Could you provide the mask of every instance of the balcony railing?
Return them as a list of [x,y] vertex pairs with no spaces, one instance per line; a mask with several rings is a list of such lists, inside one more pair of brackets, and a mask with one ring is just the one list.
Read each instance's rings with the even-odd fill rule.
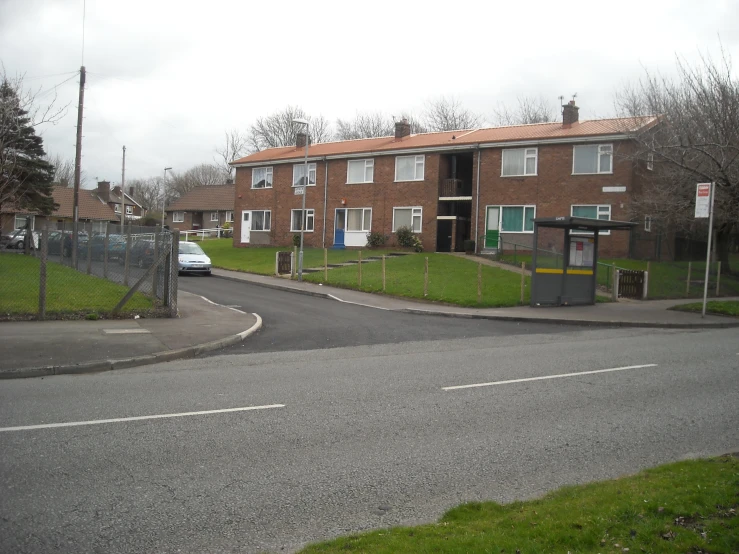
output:
[[472,188],[471,183],[465,183],[460,179],[447,178],[449,179],[441,179],[439,197],[469,197],[472,193]]

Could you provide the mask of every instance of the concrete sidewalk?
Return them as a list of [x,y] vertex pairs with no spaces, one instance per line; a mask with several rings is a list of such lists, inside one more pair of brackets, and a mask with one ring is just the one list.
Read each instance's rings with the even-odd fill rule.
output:
[[727,317],[707,315],[704,319],[698,314],[667,310],[677,304],[695,302],[695,299],[682,300],[628,301],[613,303],[601,303],[591,306],[551,307],[535,307],[524,306],[505,308],[467,308],[344,289],[275,277],[218,269],[213,269],[213,275],[220,277],[299,293],[308,294],[380,309],[455,317],[459,317],[581,325],[662,328],[716,328],[739,327],[739,319]]
[[82,321],[0,322],[0,378],[32,377],[59,374],[89,373],[137,366],[190,357],[237,343],[258,330],[262,323],[259,316],[215,304],[199,296],[181,291],[178,295],[179,318]]

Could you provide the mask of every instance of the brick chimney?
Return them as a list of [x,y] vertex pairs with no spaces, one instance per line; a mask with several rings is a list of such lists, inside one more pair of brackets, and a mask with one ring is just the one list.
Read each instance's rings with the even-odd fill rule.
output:
[[307,134],[303,132],[298,132],[296,136],[296,148],[300,149],[301,148],[305,148],[307,141]]
[[404,118],[399,121],[395,123],[395,140],[401,140],[405,137],[411,135],[411,128],[410,124],[406,118]]
[[106,181],[99,181],[97,187],[97,192],[98,196],[106,202],[109,202],[110,192],[110,182]]
[[573,99],[566,104],[562,106],[563,128],[570,128],[573,123],[577,123],[579,119],[579,107],[575,105],[575,100]]
[[133,197],[134,195],[134,187],[132,186],[130,187],[129,188],[129,196]]

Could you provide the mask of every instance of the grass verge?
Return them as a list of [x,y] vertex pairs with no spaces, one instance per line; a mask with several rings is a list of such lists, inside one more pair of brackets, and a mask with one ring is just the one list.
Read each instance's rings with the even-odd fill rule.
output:
[[[706,313],[729,316],[739,317],[739,301],[709,301],[706,305]],[[702,302],[695,302],[693,303],[677,305],[669,309],[679,311],[693,312],[702,313]]]
[[[109,313],[126,293],[129,288],[94,276],[87,275],[53,262],[47,262],[47,315],[51,317],[67,314],[84,315],[92,313],[101,315]],[[7,317],[34,315],[38,314],[40,261],[34,257],[16,254],[1,254],[0,262],[0,315]],[[122,312],[147,311],[153,308],[153,299],[137,292],[124,307]]]
[[[503,307],[520,305],[521,276],[517,273],[489,266],[482,265],[482,298],[479,304],[477,294],[478,264],[471,260],[446,254],[434,253],[422,253],[386,259],[386,287],[384,293],[389,295],[448,303],[462,306],[481,307]],[[306,281],[368,292],[382,292],[382,265],[380,261],[362,263],[362,278],[360,286],[358,265],[332,269],[328,273],[328,281],[324,281],[323,272],[303,275]],[[424,266],[428,256],[429,266],[428,294],[424,297]],[[530,279],[526,276],[524,302],[529,303]]]
[[739,497],[739,459],[726,456],[713,459],[680,462],[651,469],[634,476],[589,485],[565,487],[536,500],[501,505],[491,502],[462,505],[447,512],[438,523],[373,531],[308,546],[302,554],[357,552],[386,553],[520,553],[560,552],[583,553],[647,552],[654,553],[728,554],[739,552],[739,519],[736,514]]

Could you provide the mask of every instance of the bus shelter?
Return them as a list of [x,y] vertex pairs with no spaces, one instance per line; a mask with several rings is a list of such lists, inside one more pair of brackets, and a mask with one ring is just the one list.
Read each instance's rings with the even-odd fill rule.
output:
[[[596,293],[599,234],[606,232],[631,230],[637,223],[577,217],[564,217],[538,218],[534,220],[531,296],[530,306],[549,306],[590,305],[595,304]],[[539,248],[540,243],[545,244],[546,248]]]

